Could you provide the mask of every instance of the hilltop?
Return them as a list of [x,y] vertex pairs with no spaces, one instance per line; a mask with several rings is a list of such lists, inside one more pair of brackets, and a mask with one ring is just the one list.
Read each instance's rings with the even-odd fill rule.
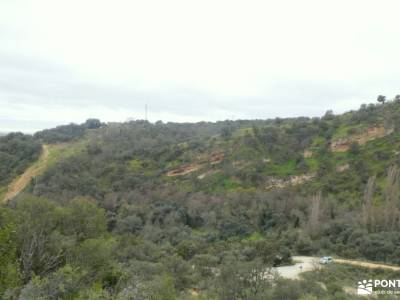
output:
[[[155,285],[161,291],[182,295],[192,289],[219,299],[221,290],[238,283],[228,275],[232,264],[244,272],[253,263],[267,267],[291,263],[291,254],[312,255],[327,253],[344,257],[399,264],[400,218],[399,186],[400,140],[400,102],[398,98],[392,101],[361,106],[359,110],[336,115],[329,111],[322,118],[279,118],[268,120],[248,120],[190,123],[170,123],[139,121],[106,124],[92,118],[82,125],[72,124],[42,131],[31,136],[13,133],[0,138],[0,197],[9,199],[2,215],[13,216],[2,220],[15,220],[15,254],[23,262],[22,266],[14,266],[20,281],[15,285],[26,290],[28,285],[40,291],[63,276],[72,281],[85,281],[84,286],[72,291],[71,296],[93,291],[95,283],[108,288],[114,296],[132,287],[138,293],[146,293],[146,287]],[[227,275],[213,283],[213,268],[221,269]],[[44,235],[41,246],[30,240],[38,232]],[[33,256],[23,255],[27,246],[38,247]],[[49,257],[55,260],[51,267],[40,264]],[[136,286],[131,280],[136,277],[143,285]],[[22,227],[30,233],[22,239]],[[93,249],[100,249],[99,257],[92,253]],[[73,276],[78,267],[84,269]]]
[[[362,106],[359,110],[336,116],[328,112],[321,118],[299,118],[249,121],[245,120],[208,123],[185,124],[136,121],[125,123],[102,124],[97,121],[91,125],[67,125],[37,133],[34,138],[38,142],[48,144],[70,143],[71,147],[79,141],[80,149],[67,159],[62,159],[40,177],[32,188],[35,194],[49,197],[62,191],[66,198],[85,195],[103,202],[106,194],[111,192],[124,194],[135,191],[178,188],[187,192],[199,192],[214,195],[224,195],[228,193],[281,190],[288,189],[304,194],[311,194],[321,191],[325,194],[332,195],[345,204],[355,205],[354,201],[360,201],[363,194],[363,187],[371,176],[377,176],[378,187],[384,188],[383,180],[389,167],[397,164],[399,157],[399,135],[397,130],[400,112],[400,105],[396,101],[381,105]],[[74,178],[79,178],[79,182],[74,182]],[[53,175],[61,177],[54,179]]]

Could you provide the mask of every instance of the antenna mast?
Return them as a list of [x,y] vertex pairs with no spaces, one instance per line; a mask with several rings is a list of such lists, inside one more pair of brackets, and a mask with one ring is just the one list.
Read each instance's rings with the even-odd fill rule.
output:
[[149,105],[145,104],[145,120],[148,121],[148,106]]

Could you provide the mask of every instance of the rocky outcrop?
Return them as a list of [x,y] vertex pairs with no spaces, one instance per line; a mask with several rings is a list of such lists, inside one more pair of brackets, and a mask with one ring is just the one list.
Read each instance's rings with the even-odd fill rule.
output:
[[196,164],[188,164],[184,165],[179,167],[179,168],[169,171],[166,175],[170,177],[178,176],[182,176],[196,171],[200,169],[200,165]]
[[350,165],[348,164],[343,164],[345,165],[340,165],[336,167],[336,171],[340,173],[341,172],[343,172],[349,169],[350,167]]
[[175,169],[171,170],[166,173],[166,176],[171,177],[187,175],[188,174],[196,171],[202,168],[208,164],[214,165],[222,162],[225,156],[223,152],[216,152],[218,153],[213,153],[208,157],[206,159],[202,159],[200,162],[196,163],[185,164]]
[[293,175],[286,179],[282,179],[276,178],[273,177],[269,179],[266,188],[267,190],[274,189],[280,189],[284,188],[288,186],[294,186],[302,184],[309,181],[313,179],[316,175],[315,173],[308,173],[310,174],[297,175],[297,176]]
[[309,158],[313,156],[313,152],[310,150],[304,150],[303,157],[305,158]]

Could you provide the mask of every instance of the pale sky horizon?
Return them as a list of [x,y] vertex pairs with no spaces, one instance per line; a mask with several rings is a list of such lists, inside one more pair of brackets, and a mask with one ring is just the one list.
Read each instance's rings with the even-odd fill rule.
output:
[[346,0],[331,1],[311,0],[298,1],[214,0],[149,0],[145,1],[125,0],[56,0],[1,0],[0,5],[0,132],[11,131],[31,132],[73,122],[80,123],[89,118],[98,118],[105,122],[123,122],[130,118],[143,120],[145,103],[149,105],[149,120],[184,122],[211,121],[230,119],[264,119],[277,117],[320,116],[330,109],[337,113],[359,108],[361,104],[374,102],[377,95],[382,94],[391,98],[400,93],[400,46],[398,16],[400,5],[399,1]]

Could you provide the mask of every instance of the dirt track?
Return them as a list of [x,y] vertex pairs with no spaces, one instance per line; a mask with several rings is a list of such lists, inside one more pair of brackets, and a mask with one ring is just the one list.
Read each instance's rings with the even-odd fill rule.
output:
[[335,264],[336,263],[352,265],[373,269],[386,269],[396,271],[400,271],[400,266],[396,266],[383,264],[367,262],[355,260],[341,259],[334,259]]
[[[305,256],[294,256],[293,258],[296,263],[295,265],[289,266],[278,267],[274,269],[283,277],[290,279],[298,279],[301,273],[314,270],[315,267],[318,266],[319,257]],[[387,269],[395,271],[400,271],[400,266],[387,265],[356,260],[342,259],[334,259],[334,263],[353,265],[355,266],[373,269]]]
[[17,178],[9,185],[8,190],[3,199],[2,202],[5,202],[13,198],[19,194],[30,182],[32,178],[36,177],[42,171],[49,156],[49,149],[48,145],[43,145],[42,153],[37,161],[30,167],[20,176]]

